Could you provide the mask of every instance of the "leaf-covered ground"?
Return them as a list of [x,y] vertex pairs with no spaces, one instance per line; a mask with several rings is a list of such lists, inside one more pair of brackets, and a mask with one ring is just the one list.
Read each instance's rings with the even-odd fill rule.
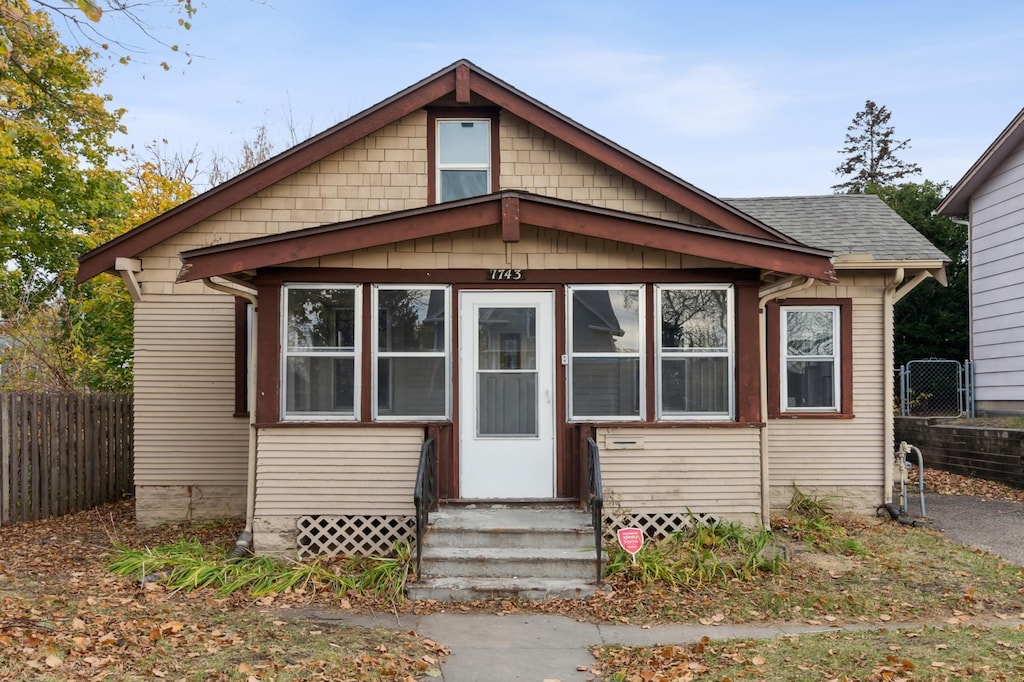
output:
[[412,680],[439,676],[439,664],[446,651],[441,645],[409,633],[331,625],[286,617],[288,612],[273,609],[321,600],[339,607],[349,605],[344,596],[292,593],[253,600],[241,595],[218,599],[211,590],[174,593],[153,582],[141,587],[136,582],[109,574],[104,567],[114,543],[140,548],[169,544],[183,537],[195,537],[207,545],[229,545],[239,530],[237,523],[179,524],[143,531],[135,529],[133,504],[129,501],[58,519],[0,527],[0,680],[85,680],[158,679],[195,680]]
[[[429,602],[401,603],[353,593],[298,591],[255,599],[240,593],[219,599],[213,591],[172,592],[155,583],[143,586],[105,571],[114,544],[138,548],[162,546],[188,537],[228,550],[239,530],[238,522],[179,524],[148,530],[136,530],[131,500],[67,517],[0,528],[0,680],[43,679],[118,679],[133,678],[274,680],[303,679],[404,680],[436,677],[445,648],[413,634],[326,625],[290,615],[311,606],[362,612],[385,609],[399,615],[454,608],[450,605]],[[556,601],[534,604],[508,600],[458,605],[455,609],[502,613],[543,611],[591,621],[634,623],[688,622],[705,624],[785,622],[830,625],[853,623],[881,627],[900,622],[929,622],[946,626],[1024,617],[1024,572],[994,557],[955,546],[928,529],[900,526],[884,519],[862,518],[844,521],[844,529],[866,552],[822,552],[787,534],[785,522],[779,524],[779,539],[793,549],[787,570],[746,580],[732,579],[697,587],[645,586],[626,577],[613,578],[605,595],[588,601]],[[927,469],[926,482],[930,491],[1024,501],[1024,491]]]

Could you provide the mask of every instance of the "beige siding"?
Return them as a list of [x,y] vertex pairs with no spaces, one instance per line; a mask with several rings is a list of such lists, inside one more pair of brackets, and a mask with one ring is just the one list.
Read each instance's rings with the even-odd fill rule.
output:
[[143,272],[139,276],[144,292],[160,294],[179,293],[204,294],[202,282],[173,284],[180,266],[178,253],[199,247],[349,220],[421,206],[427,204],[426,113],[420,110],[392,124],[279,182],[142,253]]
[[256,509],[256,517],[316,515],[400,515],[413,513],[412,499],[420,449],[423,441],[423,429],[419,427],[373,427],[340,426],[334,427],[263,428],[259,432]]
[[767,431],[772,504],[777,507],[785,505],[792,497],[794,483],[805,493],[832,496],[838,506],[867,510],[882,502],[884,487],[884,467],[888,458],[884,437],[883,281],[880,275],[863,274],[855,277],[844,275],[844,280],[852,282],[831,287],[821,286],[808,292],[807,297],[853,298],[853,419],[770,419]]
[[[425,206],[427,202],[426,113],[419,110],[293,175],[142,253],[143,270],[138,277],[146,294],[208,294],[201,282],[173,283],[181,264],[177,254],[189,249]],[[503,189],[517,189],[658,218],[705,225],[707,221],[505,111],[500,124],[500,184]],[[696,259],[681,266],[677,256],[625,246],[597,244],[595,240],[555,233],[542,238],[554,248],[539,248],[521,243],[510,245],[507,253],[499,238],[489,255],[494,267],[532,268],[686,267],[717,266]],[[471,231],[447,237],[429,239],[352,255],[336,256],[330,265],[344,268],[351,258],[361,259],[360,267],[415,267],[448,268],[481,267],[474,251],[465,249],[457,242],[475,239]],[[424,266],[422,252],[439,255]],[[560,254],[550,262],[550,254]]]
[[603,481],[606,493],[606,509],[613,514],[619,509],[628,513],[671,512],[691,512],[754,524],[760,516],[759,430],[752,428],[644,428],[639,426],[634,428],[598,428]]
[[502,112],[500,127],[501,160],[500,165],[501,189],[519,189],[547,196],[684,223],[707,225],[706,221],[678,204],[667,199],[508,112]]
[[137,486],[244,486],[248,446],[248,421],[234,416],[234,305],[231,297],[220,296],[149,296],[135,308],[135,478]]
[[502,240],[499,226],[462,231],[441,237],[410,241],[348,253],[301,261],[292,265],[303,267],[349,267],[379,269],[515,268],[532,270],[555,269],[590,269],[693,268],[706,267],[731,268],[732,264],[620,243],[527,226],[522,226],[520,242],[506,244]]

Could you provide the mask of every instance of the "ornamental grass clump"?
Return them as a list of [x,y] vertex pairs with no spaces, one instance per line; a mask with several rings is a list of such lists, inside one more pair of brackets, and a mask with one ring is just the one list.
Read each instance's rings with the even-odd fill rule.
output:
[[804,542],[811,546],[823,551],[851,555],[864,555],[869,552],[864,545],[848,535],[847,531],[834,517],[831,503],[828,498],[819,498],[806,495],[794,484],[794,494],[787,508],[788,514],[783,518],[778,519],[776,525],[794,539]]
[[735,579],[750,580],[760,573],[779,573],[786,569],[784,553],[771,550],[772,535],[769,531],[748,529],[737,523],[701,523],[692,518],[690,526],[648,543],[637,553],[635,563],[628,553],[617,546],[611,549],[607,575],[647,586],[657,583],[693,588]]
[[123,547],[116,548],[114,558],[106,565],[110,572],[144,582],[157,582],[174,591],[188,591],[208,588],[215,590],[219,597],[243,591],[254,597],[298,591],[311,592],[330,590],[341,593],[351,591],[367,593],[402,602],[409,568],[410,549],[407,543],[396,544],[390,557],[355,557],[332,560],[321,558],[306,562],[283,561],[267,557],[251,557],[227,560],[224,547],[206,548],[198,540],[190,539],[150,549],[139,550]]

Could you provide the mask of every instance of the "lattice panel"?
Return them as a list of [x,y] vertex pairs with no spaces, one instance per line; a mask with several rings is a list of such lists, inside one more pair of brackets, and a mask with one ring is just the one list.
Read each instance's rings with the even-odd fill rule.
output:
[[415,518],[410,516],[301,516],[297,522],[298,535],[297,540],[299,558],[322,556],[355,555],[359,556],[388,555],[394,544],[400,542],[415,543]]
[[630,527],[638,527],[642,529],[646,538],[653,539],[659,539],[664,538],[674,532],[689,528],[695,523],[701,525],[713,525],[719,522],[717,518],[708,513],[695,513],[665,512],[663,513],[631,513],[605,517],[604,521],[605,541],[610,542],[616,542],[616,532],[619,528]]

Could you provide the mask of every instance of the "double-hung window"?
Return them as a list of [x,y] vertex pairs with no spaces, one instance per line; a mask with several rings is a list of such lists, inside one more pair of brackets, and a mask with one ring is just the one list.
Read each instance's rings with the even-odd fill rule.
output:
[[784,411],[813,411],[824,412],[840,410],[840,311],[838,306],[782,306],[780,310],[781,354],[781,406]]
[[655,307],[660,313],[658,324],[657,371],[658,419],[731,419],[734,413],[734,371],[733,290],[730,285],[657,286]]
[[353,285],[286,285],[283,289],[283,328],[282,397],[284,418],[358,419],[359,372],[358,365],[360,330],[360,287]]
[[487,194],[490,190],[492,168],[490,119],[438,119],[436,123],[436,188],[437,200],[442,202]]
[[451,378],[448,351],[450,332],[450,295],[447,286],[378,286],[373,289],[377,323],[374,332],[374,419],[445,419],[449,412]]
[[644,415],[642,351],[644,342],[644,286],[580,286],[568,287],[569,404],[571,419],[638,420]]

